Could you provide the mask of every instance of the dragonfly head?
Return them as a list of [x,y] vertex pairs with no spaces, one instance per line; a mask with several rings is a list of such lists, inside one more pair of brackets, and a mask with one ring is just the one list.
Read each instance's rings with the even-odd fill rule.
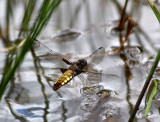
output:
[[86,67],[87,65],[87,61],[84,59],[79,59],[77,63],[77,67],[80,69],[82,69]]

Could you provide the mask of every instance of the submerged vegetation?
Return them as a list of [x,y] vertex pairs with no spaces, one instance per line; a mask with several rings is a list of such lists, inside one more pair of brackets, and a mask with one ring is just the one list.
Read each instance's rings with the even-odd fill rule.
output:
[[[37,118],[43,118],[43,121],[67,121],[91,121],[95,122],[102,121],[117,121],[115,120],[121,121],[126,120],[130,122],[134,121],[138,121],[139,118],[148,121],[156,120],[147,118],[152,110],[152,106],[155,102],[158,112],[160,107],[159,98],[160,94],[159,83],[159,72],[158,63],[160,59],[160,52],[159,47],[155,45],[151,38],[144,31],[136,18],[134,18],[134,11],[137,12],[136,8],[132,7],[131,12],[126,11],[130,0],[123,0],[124,7],[121,6],[117,0],[109,1],[115,6],[119,13],[119,20],[106,23],[100,23],[92,25],[92,21],[90,13],[94,15],[93,9],[94,2],[83,0],[73,4],[71,0],[67,1],[55,0],[45,0],[40,2],[41,4],[36,0],[22,1],[20,3],[16,0],[7,0],[5,3],[6,7],[5,20],[5,25],[0,21],[0,43],[5,46],[0,48],[0,53],[5,53],[5,62],[1,71],[0,94],[1,105],[3,105],[2,101],[5,99],[13,117],[21,121],[33,121]],[[29,51],[33,60],[33,70],[36,75],[35,77],[29,76],[32,81],[28,83],[29,79],[21,78],[20,73],[23,73],[23,61],[28,53]],[[14,30],[12,25],[16,25],[14,22],[16,14],[16,6],[20,6],[24,6],[23,18],[16,28],[19,28],[18,32]],[[89,23],[85,29],[80,27],[80,23],[84,15],[80,13],[82,8],[86,6],[86,23]],[[158,21],[160,22],[160,14],[152,0],[147,0]],[[41,87],[41,91],[43,98],[37,100],[37,92],[35,85],[33,85],[37,80]],[[59,9],[63,3],[66,3],[65,13],[70,21],[67,28],[65,27],[67,23],[64,17],[63,11],[64,7]],[[66,23],[62,23],[62,21],[58,20],[55,25],[50,25],[54,18],[63,18]],[[133,2],[133,6],[137,6],[143,4],[138,0]],[[64,88],[59,87],[71,81],[72,90],[66,84]],[[30,64],[25,64],[24,72],[28,67],[30,73],[31,71]],[[139,109],[143,109],[142,116],[138,118],[134,115],[141,113]],[[98,1],[99,4],[105,6],[108,1]],[[50,33],[54,33],[57,30],[61,30],[58,34],[54,34],[49,37],[47,37]],[[36,45],[35,40],[43,40],[41,48],[41,43]],[[124,93],[123,83],[124,80],[126,83],[126,93]],[[102,7],[101,18],[105,13],[105,7]],[[152,49],[158,55],[152,57]],[[48,92],[46,91],[51,88],[56,89],[55,91]],[[33,96],[29,96],[30,91],[36,92]],[[92,52],[96,50],[92,55],[86,54],[88,51]],[[136,72],[138,75],[139,71],[141,75],[136,80]],[[138,46],[133,46],[135,45],[133,40],[137,40]],[[80,62],[76,63],[77,59],[86,59]],[[119,113],[119,109],[127,111],[124,113]],[[82,83],[81,85],[76,78],[76,74]],[[145,98],[145,105],[141,107],[141,104]],[[46,31],[45,29],[50,26],[53,28]],[[136,89],[138,83],[142,85],[142,86]],[[43,115],[39,115],[39,111],[43,111]],[[118,38],[118,47],[116,42],[115,38]],[[53,83],[51,81],[55,82],[55,88],[53,88]],[[26,107],[23,107],[24,103],[28,103]],[[123,119],[126,113],[128,118]],[[128,104],[125,106],[124,98]],[[11,107],[13,103],[17,108]],[[124,69],[119,65],[124,64]],[[114,10],[108,7],[110,12]],[[85,54],[77,54],[82,51]],[[76,60],[71,62],[69,58]],[[43,105],[38,101],[44,101]],[[122,106],[118,105],[122,100]],[[23,84],[24,79],[28,82]],[[70,65],[68,70],[66,64]],[[29,91],[25,86],[30,87]],[[79,31],[73,29],[77,27]],[[54,52],[54,50],[59,50],[59,52]],[[72,112],[77,110],[77,114]],[[53,115],[50,119],[48,115]],[[148,50],[147,43],[150,46]],[[54,70],[54,72],[50,72],[50,70]],[[141,89],[141,93],[137,91]],[[125,73],[122,76],[122,71]],[[58,10],[59,13],[55,15]],[[64,28],[57,26],[64,26]],[[63,79],[66,81],[59,81]],[[123,93],[127,95],[124,97]],[[0,118],[3,122],[2,116]],[[145,42],[142,40],[148,40]],[[47,64],[51,62],[53,64]],[[95,64],[98,64],[97,68]],[[98,67],[99,65],[102,69]],[[64,72],[65,74],[61,76]],[[6,110],[2,107],[4,111]]]

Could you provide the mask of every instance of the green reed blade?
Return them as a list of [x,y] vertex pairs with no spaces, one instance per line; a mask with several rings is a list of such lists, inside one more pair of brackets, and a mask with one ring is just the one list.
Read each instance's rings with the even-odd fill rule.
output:
[[140,104],[147,89],[150,83],[150,81],[154,73],[160,59],[160,50],[159,50],[156,57],[151,69],[149,74],[148,75],[142,90],[135,105],[134,109],[128,121],[129,122],[133,122],[133,121],[138,109],[139,109]]
[[152,1],[153,0],[147,0],[154,13],[157,18],[160,24],[160,14],[156,7]]
[[[22,47],[19,49],[15,51],[17,52],[11,55],[14,55],[11,60],[10,67],[8,70],[5,70],[0,86],[0,99],[1,99],[9,81],[13,78],[16,70],[20,65],[24,58],[26,54],[30,49],[32,45],[33,44],[35,39],[37,36],[41,31],[48,21],[50,17],[53,12],[57,7],[60,4],[61,0],[52,0],[52,2],[51,2],[48,0],[44,0],[44,1],[41,8],[38,16],[36,20],[35,21],[34,25],[33,25],[30,33]],[[7,63],[5,67],[9,67],[7,65]]]
[[19,37],[22,37],[22,34],[29,30],[29,28],[28,28],[31,17],[36,3],[36,0],[29,0],[28,7],[26,8],[24,16],[22,22],[20,30]]
[[[144,114],[145,117],[147,116],[151,106],[152,101],[156,93],[157,87],[159,85],[157,84],[157,80],[155,78],[154,81],[151,84],[150,87],[152,87],[151,89],[151,92],[149,96],[149,99],[147,100],[147,106],[146,106],[145,114]],[[152,85],[152,86],[151,85]],[[152,86],[153,86],[153,87]],[[149,92],[150,92],[150,91]]]

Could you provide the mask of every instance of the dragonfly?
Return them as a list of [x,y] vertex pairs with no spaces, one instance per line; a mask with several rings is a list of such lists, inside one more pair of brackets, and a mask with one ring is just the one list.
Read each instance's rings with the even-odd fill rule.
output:
[[[74,77],[78,76],[80,79],[81,80],[85,82],[85,79],[83,75],[81,74],[87,73],[88,75],[88,79],[86,80],[93,80],[97,78],[97,74],[99,77],[101,74],[102,73],[97,73],[97,71],[93,69],[93,66],[101,62],[104,56],[105,52],[105,48],[103,47],[101,47],[99,48],[90,55],[86,57],[73,62],[72,62],[63,55],[52,50],[40,41],[36,40],[34,46],[33,44],[33,48],[35,52],[37,57],[41,60],[45,60],[52,61],[56,60],[58,62],[63,62],[67,65],[70,65],[66,68],[59,68],[62,74],[54,83],[53,88],[55,91],[62,87],[64,85],[70,82]],[[111,75],[113,74],[108,74]],[[93,77],[95,78],[90,78]]]

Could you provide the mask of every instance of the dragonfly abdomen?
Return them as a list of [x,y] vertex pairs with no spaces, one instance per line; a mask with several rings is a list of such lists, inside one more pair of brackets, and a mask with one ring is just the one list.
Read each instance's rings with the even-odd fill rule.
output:
[[73,79],[74,75],[74,71],[72,70],[68,70],[63,74],[62,74],[60,78],[58,78],[56,82],[55,82],[53,86],[53,90],[57,90],[62,86],[66,84]]

